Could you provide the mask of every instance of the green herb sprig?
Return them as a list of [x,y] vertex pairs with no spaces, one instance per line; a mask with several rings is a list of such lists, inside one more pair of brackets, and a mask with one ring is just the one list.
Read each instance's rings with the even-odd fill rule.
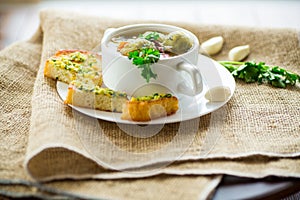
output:
[[257,63],[253,61],[249,62],[224,61],[219,61],[219,63],[229,70],[234,77],[244,80],[246,83],[257,82],[260,84],[265,83],[271,84],[272,86],[280,88],[285,88],[289,85],[293,86],[294,85],[298,82],[300,82],[300,77],[297,73],[290,72],[283,68],[276,66],[269,66],[262,62]]
[[160,37],[158,33],[156,32],[152,32],[144,36],[145,35],[141,34],[138,36],[141,38],[143,38],[147,40],[151,40],[149,41],[154,40],[156,40]]
[[156,79],[157,75],[157,74],[154,73],[151,68],[151,64],[155,63],[159,60],[160,56],[160,54],[159,50],[151,48],[142,48],[144,49],[137,50],[130,52],[129,53],[128,57],[131,61],[132,59],[132,63],[142,70],[141,74],[146,80],[148,84],[150,80],[152,78]]

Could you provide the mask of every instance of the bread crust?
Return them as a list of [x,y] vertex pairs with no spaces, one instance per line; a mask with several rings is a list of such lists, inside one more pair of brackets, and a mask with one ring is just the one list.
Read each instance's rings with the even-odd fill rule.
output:
[[162,98],[157,100],[139,101],[127,101],[123,106],[122,112],[121,119],[135,121],[141,121],[139,122],[148,121],[154,119],[171,115],[177,112],[178,108],[178,100],[176,97],[172,96],[173,97],[166,98]]

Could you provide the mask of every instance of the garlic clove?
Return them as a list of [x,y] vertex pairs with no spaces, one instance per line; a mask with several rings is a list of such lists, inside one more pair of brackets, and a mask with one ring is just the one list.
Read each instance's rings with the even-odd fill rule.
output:
[[229,60],[234,61],[240,61],[247,57],[249,55],[250,51],[250,46],[248,45],[242,45],[244,46],[239,46],[235,47],[230,50],[228,55],[229,59]]
[[230,97],[231,93],[230,88],[222,86],[216,86],[218,87],[214,87],[208,90],[205,95],[205,98],[211,102],[220,102],[225,101]]
[[209,55],[213,55],[218,53],[222,49],[224,41],[223,37],[222,36],[219,36],[211,38],[210,39],[202,43],[200,47],[201,49],[202,50]]

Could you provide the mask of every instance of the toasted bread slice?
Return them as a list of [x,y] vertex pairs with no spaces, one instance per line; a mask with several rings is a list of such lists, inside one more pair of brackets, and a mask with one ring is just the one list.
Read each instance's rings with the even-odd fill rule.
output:
[[128,100],[126,95],[125,93],[117,92],[107,88],[102,88],[98,86],[83,83],[77,80],[70,82],[68,89],[66,100],[65,99],[64,103],[73,105],[81,107],[91,108],[100,110],[105,111],[118,112],[122,112],[122,107],[124,103]]
[[54,79],[64,82],[69,84],[72,81],[76,79],[88,83],[92,83],[101,86],[102,84],[102,78],[101,59],[100,55],[92,52],[80,50],[61,50],[56,52],[56,54],[48,59],[45,64],[44,73],[45,76]]
[[122,119],[126,120],[139,121],[149,121],[152,119],[154,119],[162,117],[171,115],[177,112],[178,108],[178,100],[176,97],[169,94],[157,94],[157,93],[152,96],[147,96],[136,98],[131,98],[131,100],[126,102],[123,107],[121,118]]

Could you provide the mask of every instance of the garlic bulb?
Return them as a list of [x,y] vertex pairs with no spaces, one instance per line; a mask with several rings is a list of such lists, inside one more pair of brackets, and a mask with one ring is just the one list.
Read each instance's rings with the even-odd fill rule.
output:
[[234,61],[240,61],[247,57],[249,55],[250,51],[250,47],[249,45],[245,45],[243,46],[239,46],[235,47],[230,50],[228,55],[229,59],[229,60]]
[[216,86],[218,87],[214,87],[208,90],[205,95],[205,98],[211,102],[220,102],[225,101],[230,97],[231,93],[230,88],[222,86]]
[[222,36],[219,36],[211,38],[210,39],[202,43],[200,47],[206,54],[211,55],[217,54],[222,48],[223,46],[224,40]]

